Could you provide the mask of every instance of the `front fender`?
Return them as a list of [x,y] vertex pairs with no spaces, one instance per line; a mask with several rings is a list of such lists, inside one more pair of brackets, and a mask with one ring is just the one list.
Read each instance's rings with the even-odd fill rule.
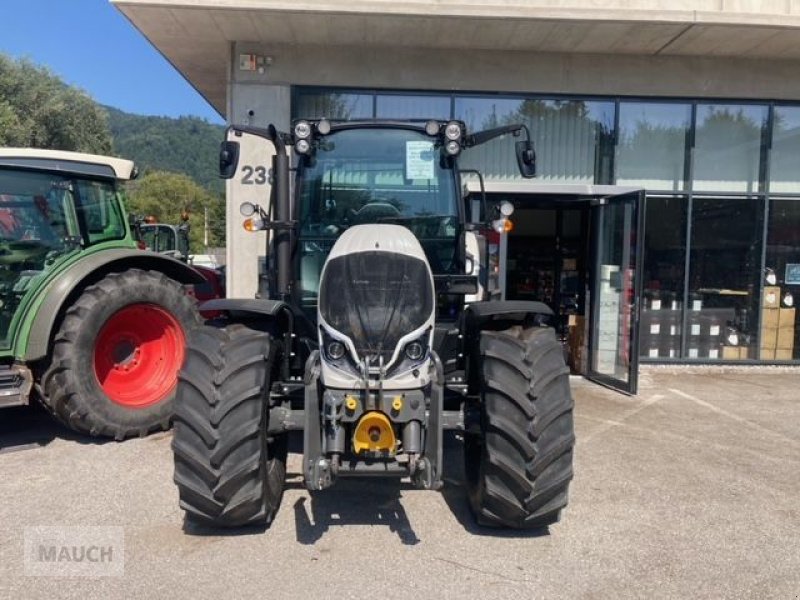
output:
[[468,305],[466,311],[467,326],[471,333],[475,333],[487,326],[494,320],[509,321],[528,321],[533,320],[538,324],[549,324],[555,314],[551,308],[542,302],[528,301],[485,301],[483,302],[475,302]]
[[59,323],[63,312],[77,297],[85,287],[96,282],[109,273],[135,268],[162,272],[168,277],[184,284],[197,284],[206,280],[192,268],[175,259],[152,252],[126,248],[114,248],[86,255],[57,275],[42,291],[36,306],[28,312],[20,331],[26,331],[28,327],[30,332],[26,340],[21,340],[21,354],[25,361],[39,360],[48,354],[50,340],[54,327]]

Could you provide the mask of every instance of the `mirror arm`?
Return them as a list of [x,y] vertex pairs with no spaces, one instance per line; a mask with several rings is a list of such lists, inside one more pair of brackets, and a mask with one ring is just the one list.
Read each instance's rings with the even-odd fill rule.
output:
[[285,152],[285,144],[288,138],[292,137],[284,133],[278,132],[274,125],[270,124],[268,128],[264,128],[242,125],[230,125],[227,129],[226,134],[232,132],[236,135],[240,135],[244,133],[250,134],[267,140],[271,142],[275,145],[277,151],[281,152]]
[[471,147],[483,144],[493,139],[510,133],[517,135],[523,130],[526,136],[526,140],[530,142],[530,133],[526,124],[512,124],[481,131],[468,136],[465,140],[465,147]]

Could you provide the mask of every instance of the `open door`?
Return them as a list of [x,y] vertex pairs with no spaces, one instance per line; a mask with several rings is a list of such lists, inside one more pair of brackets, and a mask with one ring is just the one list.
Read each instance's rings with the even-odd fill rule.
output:
[[596,382],[629,394],[637,394],[639,358],[639,306],[637,301],[641,294],[642,242],[640,234],[643,229],[644,191],[594,199],[592,203],[592,213],[594,246],[590,284],[591,318],[587,377]]

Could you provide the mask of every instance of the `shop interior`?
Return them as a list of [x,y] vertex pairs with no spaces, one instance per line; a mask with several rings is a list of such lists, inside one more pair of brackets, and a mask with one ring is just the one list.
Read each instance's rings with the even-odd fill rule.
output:
[[553,324],[564,346],[565,359],[573,372],[634,394],[638,369],[637,336],[634,309],[637,297],[636,258],[642,252],[637,247],[641,199],[640,190],[610,186],[520,184],[488,182],[486,189],[488,206],[507,200],[516,207],[512,216],[513,228],[499,241],[500,287],[506,300],[540,301],[550,307],[555,315]]

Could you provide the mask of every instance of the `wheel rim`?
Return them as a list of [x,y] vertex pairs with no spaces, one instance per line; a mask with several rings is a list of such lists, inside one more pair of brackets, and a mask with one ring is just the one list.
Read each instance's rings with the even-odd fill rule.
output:
[[102,327],[97,337],[94,348],[94,371],[100,386],[109,399],[121,406],[133,409],[143,408],[158,403],[170,395],[177,383],[177,373],[184,359],[184,332],[177,319],[161,307],[151,304],[136,304],[125,307],[113,314]]

